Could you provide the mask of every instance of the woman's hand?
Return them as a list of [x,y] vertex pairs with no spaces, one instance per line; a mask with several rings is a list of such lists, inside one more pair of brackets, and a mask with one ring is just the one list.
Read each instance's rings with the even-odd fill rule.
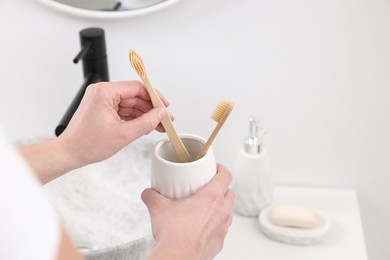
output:
[[161,195],[150,188],[145,190],[142,194],[142,199],[148,208],[151,219],[153,235],[157,242],[156,247],[148,259],[186,259],[190,260],[195,259],[212,259],[222,250],[224,239],[232,222],[232,210],[234,198],[234,194],[229,188],[232,178],[230,172],[223,165],[218,165],[218,170],[216,175],[209,184],[198,192],[189,197],[179,200],[171,200]]
[[[159,124],[161,120],[166,114],[166,110],[162,108],[153,109],[151,101],[145,87],[138,81],[132,81],[128,82],[118,82],[114,83],[102,82],[90,85],[87,89],[83,99],[65,131],[57,138],[61,144],[69,153],[75,162],[80,166],[104,160],[108,158],[136,139],[143,135],[147,134],[156,129],[161,132],[165,129]],[[161,94],[160,97],[167,107],[168,102]]]
[[[135,81],[126,82],[101,82],[89,86],[78,108],[64,132],[58,138],[35,144],[23,146],[20,150],[42,183],[50,181],[74,169],[109,158],[137,138],[151,132],[154,128],[161,132],[164,130],[160,122],[167,112],[164,108],[153,108],[149,95],[141,82]],[[167,106],[169,102],[161,95],[162,102]]]

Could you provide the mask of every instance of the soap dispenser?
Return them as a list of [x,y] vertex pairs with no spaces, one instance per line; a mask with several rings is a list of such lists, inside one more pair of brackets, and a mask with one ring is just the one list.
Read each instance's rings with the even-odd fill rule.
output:
[[272,170],[268,154],[265,148],[264,139],[265,131],[259,127],[257,118],[249,118],[249,136],[245,140],[242,148],[241,148],[233,168],[233,179],[232,188],[235,193],[235,198],[234,211],[239,214],[248,217],[257,217],[262,209],[264,209],[272,203],[273,195],[273,185]]

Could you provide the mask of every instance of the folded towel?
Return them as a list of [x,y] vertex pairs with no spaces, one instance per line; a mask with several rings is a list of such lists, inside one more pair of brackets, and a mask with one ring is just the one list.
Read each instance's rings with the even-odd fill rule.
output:
[[148,236],[125,244],[110,248],[106,249],[99,250],[86,253],[85,256],[86,260],[142,260],[146,259],[148,255],[154,247],[155,243],[154,239]]
[[[152,149],[156,141],[143,137],[128,146],[108,160],[81,168],[73,171],[47,184],[43,188],[61,217],[70,236],[78,247],[83,249],[98,250],[89,256],[95,259],[123,259],[121,258],[104,258],[108,252],[113,253],[112,249],[120,246],[117,252],[120,256],[124,251],[135,252],[137,247],[141,251],[133,254],[144,254],[150,247],[150,241],[146,243],[145,236],[151,238],[150,220],[147,209],[140,197],[141,192],[150,185],[150,161]],[[97,257],[99,251],[103,255]],[[124,259],[139,259],[134,257]]]

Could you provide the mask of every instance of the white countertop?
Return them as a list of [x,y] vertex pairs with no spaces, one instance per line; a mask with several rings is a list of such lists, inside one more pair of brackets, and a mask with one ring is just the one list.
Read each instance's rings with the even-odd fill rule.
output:
[[223,251],[214,259],[221,260],[254,259],[265,259],[269,260],[276,259],[323,260],[344,260],[348,259],[359,260],[368,260],[367,256],[356,191],[348,189],[313,188],[303,187],[289,187],[279,186],[275,188],[274,200],[275,204],[297,204],[312,207],[329,217],[332,221],[332,228],[326,240],[319,244],[308,246],[299,246],[286,244],[272,240],[264,235],[260,230],[257,218],[247,218],[235,214],[232,225],[226,238]]

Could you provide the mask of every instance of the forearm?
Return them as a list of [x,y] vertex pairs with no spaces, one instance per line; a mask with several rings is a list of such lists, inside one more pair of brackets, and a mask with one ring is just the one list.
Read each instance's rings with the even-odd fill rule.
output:
[[72,156],[61,144],[57,139],[50,140],[39,143],[27,145],[20,147],[19,149],[24,157],[30,165],[37,176],[43,184],[44,184],[72,170],[82,166],[76,162]]
[[192,260],[200,260],[200,258],[195,256],[195,255],[190,253],[189,250],[180,250],[180,249],[176,247],[172,247],[162,246],[157,245],[148,257],[147,260],[174,260],[178,259],[179,260],[183,259]]

